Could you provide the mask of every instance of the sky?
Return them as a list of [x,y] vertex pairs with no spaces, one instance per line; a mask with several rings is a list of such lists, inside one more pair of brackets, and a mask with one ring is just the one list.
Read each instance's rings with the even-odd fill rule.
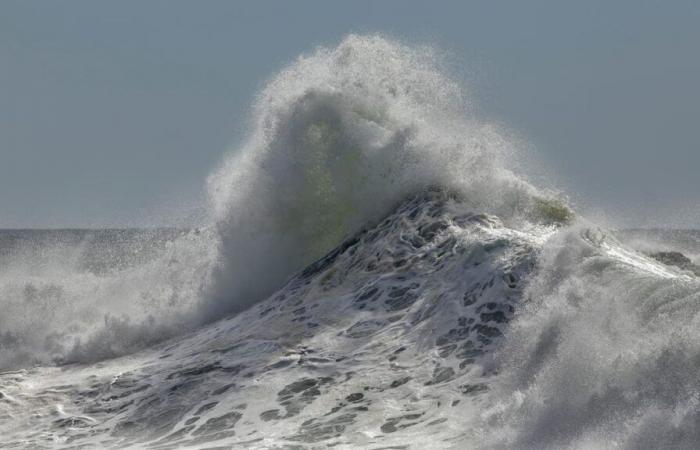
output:
[[538,174],[569,195],[573,204],[590,217],[621,226],[658,226],[700,228],[700,86],[700,1],[527,1],[288,1],[68,0],[59,2],[3,0],[0,4],[0,228],[84,227],[178,225],[195,220],[202,208],[205,177],[246,134],[244,125],[253,96],[269,77],[297,57],[319,45],[335,45],[348,33],[380,32],[412,43],[430,43],[447,52],[455,74],[468,89],[482,119],[501,125],[542,164]]

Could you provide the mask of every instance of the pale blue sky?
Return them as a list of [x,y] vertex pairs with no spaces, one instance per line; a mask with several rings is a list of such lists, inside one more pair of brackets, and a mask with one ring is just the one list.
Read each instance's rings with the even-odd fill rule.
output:
[[545,165],[557,185],[590,214],[620,217],[625,225],[665,224],[700,228],[700,146],[697,139],[700,128],[700,1],[587,1],[583,2],[423,1],[273,1],[20,1],[0,1],[0,227],[95,226],[167,223],[196,209],[206,175],[246,130],[241,127],[253,94],[268,77],[299,54],[319,44],[335,44],[349,32],[381,32],[413,42],[431,42],[451,53],[456,71],[471,90],[483,118],[502,124],[526,143]]

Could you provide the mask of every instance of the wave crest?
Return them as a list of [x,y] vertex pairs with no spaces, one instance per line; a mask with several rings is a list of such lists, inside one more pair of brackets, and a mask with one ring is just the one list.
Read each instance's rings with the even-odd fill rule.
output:
[[408,194],[434,185],[459,192],[479,209],[507,216],[523,209],[536,193],[534,189],[505,169],[504,160],[513,154],[508,142],[491,126],[482,124],[469,116],[467,99],[456,82],[445,75],[438,53],[429,47],[411,48],[384,37],[350,35],[334,48],[321,47],[308,56],[303,56],[271,80],[258,97],[254,108],[253,133],[240,149],[231,154],[218,171],[209,176],[208,184],[220,239],[221,264],[217,273],[210,316],[244,308],[267,294],[287,276],[333,248],[348,234],[379,219]]

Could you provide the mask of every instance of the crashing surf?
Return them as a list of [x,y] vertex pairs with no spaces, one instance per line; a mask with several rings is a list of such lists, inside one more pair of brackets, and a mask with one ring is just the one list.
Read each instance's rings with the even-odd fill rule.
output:
[[[208,178],[212,222],[200,229],[171,234],[144,257],[124,253],[110,268],[88,264],[80,247],[48,246],[57,256],[38,271],[27,270],[39,256],[35,253],[13,253],[0,273],[3,307],[0,366],[8,370],[0,376],[2,447],[80,447],[158,448],[199,447],[293,448],[297,446],[470,448],[693,448],[697,442],[700,345],[697,336],[699,282],[694,272],[649,258],[574,213],[563,197],[530,185],[517,170],[517,150],[493,127],[475,119],[459,86],[447,76],[437,52],[427,47],[409,47],[384,37],[352,35],[333,48],[322,47],[300,58],[269,81],[255,102],[247,140]],[[147,241],[134,238],[134,249]],[[97,247],[109,251],[114,241]]]

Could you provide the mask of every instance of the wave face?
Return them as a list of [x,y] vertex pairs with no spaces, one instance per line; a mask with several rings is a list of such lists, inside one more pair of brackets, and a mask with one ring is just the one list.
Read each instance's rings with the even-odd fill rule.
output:
[[197,447],[236,443],[247,448],[275,448],[279,446],[336,444],[365,447],[414,443],[421,449],[428,445],[457,445],[470,437],[470,430],[461,426],[479,415],[478,407],[491,389],[496,370],[492,363],[493,349],[499,346],[517,307],[522,302],[524,283],[535,267],[534,250],[552,228],[541,228],[529,235],[506,227],[494,216],[474,213],[454,196],[431,190],[406,202],[374,228],[356,234],[320,260],[307,267],[266,300],[232,318],[212,324],[187,337],[125,358],[107,361],[96,366],[55,368],[33,373],[22,371],[4,375],[1,381],[11,420],[0,425],[3,446],[57,444],[147,448]]
[[358,233],[297,274],[271,296],[239,314],[147,350],[97,364],[14,371],[0,375],[4,421],[0,424],[0,445],[27,447],[205,448],[223,446],[254,448],[312,448],[329,445],[345,448],[695,448],[698,442],[697,373],[700,352],[697,328],[700,283],[695,276],[661,264],[622,246],[611,236],[584,223],[567,227],[548,225],[508,226],[496,216],[476,212],[460,196],[432,189],[410,199],[375,226]]
[[[445,76],[438,57],[430,48],[410,48],[379,36],[350,36],[334,48],[322,48],[300,58],[271,80],[255,102],[249,138],[208,178],[213,223],[192,231],[52,232],[43,237],[11,236],[0,267],[0,368],[0,447],[261,448],[695,448],[699,445],[700,340],[698,334],[700,283],[697,275],[646,257],[573,213],[565,203],[525,182],[512,162],[518,157],[497,131],[473,118],[458,85]],[[641,249],[643,237],[627,235]]]

